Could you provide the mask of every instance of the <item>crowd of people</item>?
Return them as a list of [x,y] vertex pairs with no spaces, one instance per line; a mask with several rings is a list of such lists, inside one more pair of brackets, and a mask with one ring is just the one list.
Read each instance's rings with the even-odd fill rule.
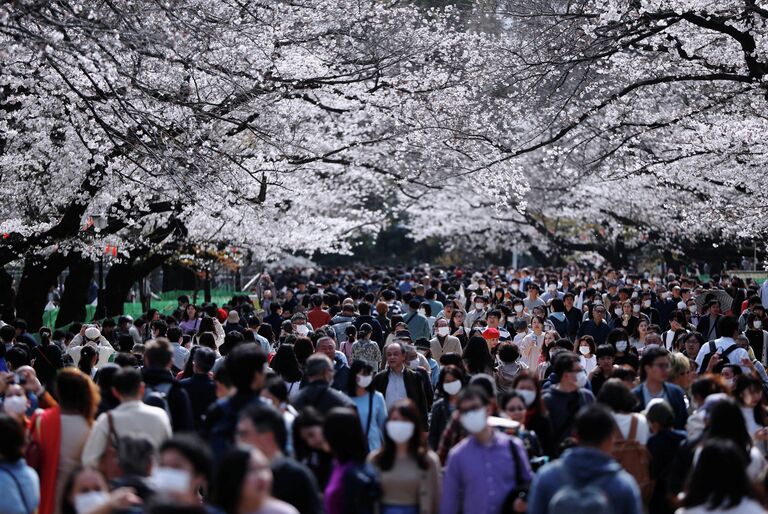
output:
[[193,305],[182,295],[174,312],[150,311],[136,320],[124,316],[30,334],[23,319],[0,322],[0,514],[218,513],[237,514],[361,514],[641,513],[763,513],[766,500],[768,441],[768,333],[765,329],[768,286],[723,273],[703,282],[697,277],[605,268],[586,270],[573,265],[559,269],[343,269],[287,270],[259,277],[252,295],[235,296],[226,305]]

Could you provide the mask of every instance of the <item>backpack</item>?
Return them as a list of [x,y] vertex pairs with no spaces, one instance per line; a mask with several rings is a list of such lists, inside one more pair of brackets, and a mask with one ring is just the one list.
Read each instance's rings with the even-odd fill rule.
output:
[[614,448],[611,454],[614,458],[630,475],[634,477],[639,487],[644,502],[650,501],[654,488],[655,484],[650,475],[650,467],[651,455],[647,448],[636,440],[637,435],[638,421],[637,415],[631,415],[631,422],[628,436],[625,440],[618,431],[614,443]]
[[163,409],[167,415],[170,422],[172,419],[168,396],[174,384],[173,382],[165,382],[154,385],[146,385],[143,400],[145,404]]
[[547,514],[612,514],[613,510],[608,497],[604,489],[588,482],[578,484],[575,479],[568,471],[566,465],[561,465],[562,474],[565,484],[553,496],[549,502],[547,508]]
[[[709,351],[704,357],[700,368],[698,373],[703,373],[707,368],[712,357],[717,351],[716,345],[714,341],[709,341],[708,343]],[[724,350],[721,354],[721,358],[725,360],[728,355],[740,347],[734,343],[733,345]]]
[[355,464],[347,470],[343,478],[343,488],[345,492],[344,506],[343,513],[366,514],[374,514],[379,500],[382,494],[381,486],[376,472],[367,464]]

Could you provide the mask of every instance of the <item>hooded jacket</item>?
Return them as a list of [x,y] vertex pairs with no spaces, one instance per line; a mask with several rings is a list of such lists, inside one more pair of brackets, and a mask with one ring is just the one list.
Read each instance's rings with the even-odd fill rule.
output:
[[600,488],[607,495],[612,514],[642,514],[643,508],[639,489],[633,477],[627,473],[615,459],[598,449],[586,447],[575,447],[566,451],[560,460],[549,463],[540,470],[532,482],[529,497],[528,514],[546,514],[550,500],[568,481],[569,476],[579,486],[590,485]]

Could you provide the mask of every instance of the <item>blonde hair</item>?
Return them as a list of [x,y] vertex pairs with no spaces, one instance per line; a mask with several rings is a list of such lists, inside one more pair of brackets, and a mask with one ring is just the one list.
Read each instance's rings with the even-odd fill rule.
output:
[[670,370],[669,381],[672,381],[689,372],[691,367],[690,359],[681,353],[677,352],[672,352],[669,354],[670,358]]

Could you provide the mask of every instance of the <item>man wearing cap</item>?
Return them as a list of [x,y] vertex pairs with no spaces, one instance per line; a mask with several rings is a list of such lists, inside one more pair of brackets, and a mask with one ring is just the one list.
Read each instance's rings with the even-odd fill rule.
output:
[[72,358],[76,367],[79,363],[81,350],[83,346],[88,345],[95,347],[98,351],[99,357],[97,364],[100,367],[110,362],[110,358],[115,354],[115,350],[101,334],[100,330],[96,326],[83,325],[81,332],[72,339],[68,348],[67,352]]
[[462,356],[462,349],[460,341],[457,337],[450,335],[450,329],[448,319],[441,318],[436,321],[435,337],[429,341],[429,345],[431,352],[433,358],[439,361],[443,354],[448,353],[455,353]]
[[378,372],[382,358],[380,349],[378,344],[371,340],[372,329],[371,325],[367,323],[363,323],[358,330],[358,334],[359,340],[352,345],[352,359],[363,361],[372,366],[374,373]]

